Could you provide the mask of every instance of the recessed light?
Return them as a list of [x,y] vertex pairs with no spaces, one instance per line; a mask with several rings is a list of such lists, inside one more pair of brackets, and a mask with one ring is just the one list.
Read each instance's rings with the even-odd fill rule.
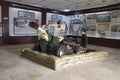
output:
[[72,11],[69,9],[67,8],[62,11],[67,12]]

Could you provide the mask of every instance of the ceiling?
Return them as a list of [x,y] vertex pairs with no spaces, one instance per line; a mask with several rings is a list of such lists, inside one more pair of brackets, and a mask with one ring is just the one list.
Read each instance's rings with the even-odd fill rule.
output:
[[7,0],[5,1],[10,1],[15,2],[22,3],[30,5],[35,6],[46,8],[55,9],[56,10],[63,11],[65,9],[70,9],[72,11],[80,10],[85,9],[87,9],[99,7],[110,5],[120,3],[120,0]]

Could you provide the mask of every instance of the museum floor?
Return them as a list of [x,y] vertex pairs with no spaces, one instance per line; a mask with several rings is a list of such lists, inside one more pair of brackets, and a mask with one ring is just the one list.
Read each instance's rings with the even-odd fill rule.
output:
[[4,46],[0,46],[0,80],[120,80],[120,49],[109,48],[92,45],[89,45],[90,48],[100,50],[104,50],[109,52],[108,58],[106,60],[102,60],[94,61],[82,64],[80,64],[73,66],[68,67],[58,71],[53,70],[36,63],[32,62],[32,61],[20,56],[20,50],[26,47],[31,47],[34,45],[32,44],[25,44],[23,45],[14,45]]

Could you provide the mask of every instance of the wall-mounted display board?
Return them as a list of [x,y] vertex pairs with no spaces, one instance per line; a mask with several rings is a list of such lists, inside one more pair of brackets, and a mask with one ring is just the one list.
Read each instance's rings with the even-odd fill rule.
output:
[[77,19],[73,20],[71,20],[69,31],[70,34],[73,35],[79,35],[80,29],[81,28],[83,27],[83,22],[81,20]]
[[75,15],[71,16],[71,17],[69,29],[69,34],[72,35],[80,35],[80,32],[81,28],[85,27],[86,29],[86,15]]
[[[79,20],[83,20],[84,24],[84,28],[86,28],[87,32],[87,36],[90,37],[104,38],[113,39],[120,39],[120,10],[115,10],[115,11],[99,12],[95,13],[83,14],[79,14],[79,17],[78,15],[76,16],[77,15],[70,16],[73,21],[77,19]],[[84,15],[87,17],[80,17],[80,15]],[[72,34],[70,33],[69,33],[70,35]],[[72,24],[71,22],[70,24]]]
[[22,18],[15,17],[14,20],[14,29],[13,27],[14,31],[14,35],[20,35],[33,34],[38,34],[38,31],[34,29],[29,26],[29,22],[33,21],[38,23],[38,20],[36,19]]
[[97,20],[87,20],[87,31],[96,31],[96,23],[95,25],[96,21]]
[[48,26],[48,30],[52,35],[56,36],[63,37],[65,33],[65,30],[66,26],[65,25],[67,24],[63,23],[60,23],[62,24],[49,24]]
[[111,21],[110,26],[111,24],[110,28],[111,36],[109,36],[109,38],[118,39],[120,39],[120,10],[115,10],[111,12],[112,17],[111,15]]
[[61,15],[59,14],[51,13],[47,13],[46,22],[46,24],[48,24],[52,22],[52,23],[56,23],[56,21],[60,21],[59,20],[63,22],[64,23],[65,21],[66,25],[66,29],[65,33],[68,34],[69,32],[69,27],[70,23],[69,25],[70,21],[70,17],[68,16]]
[[87,20],[92,20],[90,19],[94,20],[97,19],[97,15],[95,14],[89,14],[91,15],[87,15]]
[[22,11],[18,11],[18,17],[29,18],[35,18],[35,13],[34,12]]
[[1,5],[0,7],[0,36],[2,36],[2,17],[1,13],[2,9],[1,11]]
[[120,16],[120,11],[118,10],[114,11],[112,11],[112,18],[119,18]]
[[41,27],[41,12],[40,12],[29,10],[22,9],[10,7],[9,10],[9,35],[12,36],[36,36],[38,33],[38,31],[33,28],[32,29],[29,25],[29,22],[32,21],[37,22]]

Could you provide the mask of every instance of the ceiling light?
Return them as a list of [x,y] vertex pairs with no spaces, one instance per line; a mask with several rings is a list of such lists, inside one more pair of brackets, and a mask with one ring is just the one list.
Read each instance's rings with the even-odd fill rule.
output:
[[67,8],[62,11],[67,12],[72,11],[69,9]]

